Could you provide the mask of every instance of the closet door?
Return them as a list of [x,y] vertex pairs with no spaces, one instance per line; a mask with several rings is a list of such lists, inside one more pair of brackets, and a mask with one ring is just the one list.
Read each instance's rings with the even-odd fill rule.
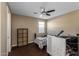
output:
[[26,28],[18,28],[17,31],[17,46],[23,46],[28,44],[28,29]]

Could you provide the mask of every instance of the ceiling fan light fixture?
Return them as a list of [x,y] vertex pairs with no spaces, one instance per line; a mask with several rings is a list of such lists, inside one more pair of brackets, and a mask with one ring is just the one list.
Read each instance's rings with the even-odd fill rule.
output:
[[42,12],[45,10],[42,8],[41,11]]
[[43,17],[42,13],[40,16],[41,17]]

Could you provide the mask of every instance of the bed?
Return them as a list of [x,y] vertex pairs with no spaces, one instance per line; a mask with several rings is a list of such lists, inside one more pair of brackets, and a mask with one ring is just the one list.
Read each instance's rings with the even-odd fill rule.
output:
[[35,38],[34,43],[36,43],[39,47],[40,49],[44,49],[42,48],[47,45],[47,37],[36,37],[36,40]]
[[[37,37],[36,32],[34,36],[35,38],[34,43],[35,43],[40,47],[38,48],[43,49],[44,46],[47,46],[47,35],[46,35],[43,37]],[[62,29],[56,36],[58,36],[64,32]]]

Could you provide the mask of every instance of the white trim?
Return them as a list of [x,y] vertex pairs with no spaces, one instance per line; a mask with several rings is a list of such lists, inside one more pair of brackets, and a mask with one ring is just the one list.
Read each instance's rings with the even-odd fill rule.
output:
[[35,41],[29,41],[31,42],[27,42],[29,43],[33,43]]
[[[13,44],[12,47],[16,47],[17,45],[18,44]],[[31,42],[27,42],[29,43],[33,43],[35,41],[29,41]]]
[[18,44],[14,44],[14,45],[11,46],[13,47],[18,46],[16,45]]

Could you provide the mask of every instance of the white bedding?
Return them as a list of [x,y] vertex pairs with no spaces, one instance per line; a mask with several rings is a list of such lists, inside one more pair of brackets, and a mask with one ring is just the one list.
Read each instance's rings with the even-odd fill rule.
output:
[[34,44],[35,42],[39,47],[41,50],[43,47],[43,46],[47,45],[47,37],[38,37],[34,40]]

